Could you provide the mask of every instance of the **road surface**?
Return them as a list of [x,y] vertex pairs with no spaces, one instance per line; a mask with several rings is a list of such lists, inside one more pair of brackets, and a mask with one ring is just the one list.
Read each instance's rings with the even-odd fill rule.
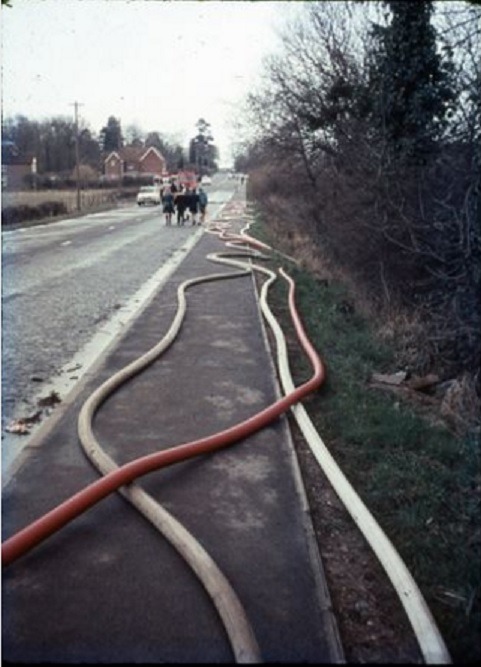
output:
[[[27,443],[28,435],[13,434],[7,431],[10,424],[37,416],[40,424],[47,418],[56,404],[48,405],[53,391],[62,400],[96,358],[140,311],[160,282],[182,259],[199,236],[200,228],[189,225],[166,227],[160,207],[139,207],[134,203],[120,208],[39,226],[3,232],[2,239],[2,463],[5,467]],[[214,217],[216,213],[231,197],[235,184],[225,177],[217,176],[209,188],[209,217]],[[30,435],[38,424],[27,423]]]

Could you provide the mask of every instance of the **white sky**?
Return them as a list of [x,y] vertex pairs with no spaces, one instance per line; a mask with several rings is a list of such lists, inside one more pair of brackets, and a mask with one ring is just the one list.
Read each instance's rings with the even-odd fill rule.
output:
[[80,118],[97,134],[111,115],[120,119],[124,134],[129,125],[136,124],[144,132],[157,131],[185,145],[195,133],[195,124],[201,117],[210,123],[215,145],[220,149],[220,164],[230,164],[230,140],[234,137],[231,122],[240,101],[260,71],[263,55],[275,50],[278,40],[275,30],[298,2],[187,0],[11,0],[12,8],[1,6],[2,52],[2,113],[4,117],[20,114],[36,121],[55,116],[73,116],[73,102],[78,100]]

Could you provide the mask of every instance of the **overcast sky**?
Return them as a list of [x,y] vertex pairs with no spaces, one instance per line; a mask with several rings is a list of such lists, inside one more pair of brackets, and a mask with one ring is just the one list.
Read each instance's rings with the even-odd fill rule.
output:
[[80,117],[98,134],[110,115],[120,119],[123,131],[134,123],[144,132],[156,131],[175,138],[184,145],[195,133],[195,124],[201,117],[210,123],[215,144],[219,147],[222,165],[230,162],[231,119],[239,102],[259,72],[263,55],[276,49],[278,42],[276,31],[297,2],[187,0],[10,0],[11,8],[2,6],[2,104],[4,117],[19,114],[38,120],[55,116],[73,116],[73,102],[78,100]]

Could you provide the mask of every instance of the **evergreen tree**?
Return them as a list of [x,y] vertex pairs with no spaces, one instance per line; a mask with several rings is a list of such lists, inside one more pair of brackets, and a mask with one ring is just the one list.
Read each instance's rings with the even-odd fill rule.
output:
[[201,118],[196,124],[198,134],[190,141],[189,148],[189,159],[191,163],[195,165],[198,173],[204,173],[214,166],[214,161],[216,154],[215,146],[212,144],[213,138],[210,132],[210,124]]
[[378,126],[382,129],[392,155],[413,162],[423,162],[433,152],[445,126],[446,115],[453,97],[449,74],[449,63],[443,63],[436,49],[436,33],[430,21],[433,10],[431,1],[407,2],[394,0],[384,3],[391,11],[391,23],[384,27],[376,25],[373,32],[376,47],[373,54],[371,70],[371,90],[375,90],[374,115]]
[[114,116],[110,116],[107,121],[107,125],[103,127],[100,133],[100,142],[102,150],[107,153],[111,151],[120,149],[123,145],[124,141],[123,139],[120,120],[116,119]]
[[100,169],[101,161],[99,143],[93,135],[88,127],[82,127],[79,132],[79,147],[80,161],[85,164],[89,165],[95,169]]

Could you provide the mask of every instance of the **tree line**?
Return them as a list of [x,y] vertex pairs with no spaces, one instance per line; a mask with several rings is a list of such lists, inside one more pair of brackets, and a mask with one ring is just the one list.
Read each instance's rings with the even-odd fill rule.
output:
[[[212,171],[216,169],[217,149],[214,145],[209,123],[201,118],[196,125],[197,134],[191,139],[187,153],[175,140],[170,140],[157,131],[144,133],[137,125],[128,125],[124,133],[119,119],[109,115],[107,122],[96,136],[87,124],[80,122],[78,130],[79,158],[81,166],[81,172],[84,178],[94,179],[103,171],[103,159],[109,152],[128,146],[147,148],[152,146],[158,149],[166,160],[167,168],[170,173],[191,166],[197,166],[205,171]],[[71,178],[76,165],[76,126],[74,121],[66,117],[60,116],[40,121],[19,115],[2,120],[2,147],[10,143],[20,155],[36,156],[38,175],[54,175],[58,178]]]
[[[300,3],[299,13],[284,29],[282,50],[266,60],[263,83],[247,97],[244,122],[239,129],[245,137],[236,159],[237,170],[249,170],[251,193],[262,206],[274,213],[288,236],[307,235],[324,259],[344,272],[369,303],[373,311],[388,318],[405,311],[421,325],[422,337],[415,340],[417,370],[424,373],[435,367],[447,375],[458,372],[472,373],[481,395],[481,234],[480,211],[481,123],[480,8],[473,3],[393,2],[328,2]],[[406,336],[415,336],[413,325]]]

